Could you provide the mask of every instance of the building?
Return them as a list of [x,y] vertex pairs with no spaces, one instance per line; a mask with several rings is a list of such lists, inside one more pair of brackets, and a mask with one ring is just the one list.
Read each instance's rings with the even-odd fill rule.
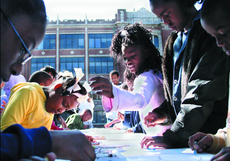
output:
[[[115,68],[123,74],[124,66],[112,58],[111,59],[109,50],[112,38],[114,34],[125,26],[136,22],[140,22],[147,28],[152,30],[153,34],[153,42],[160,52],[163,53],[163,47],[168,36],[172,29],[167,28],[157,16],[144,8],[139,9],[141,10],[131,12],[127,12],[126,9],[118,9],[114,19],[110,20],[99,19],[95,20],[88,20],[87,17],[83,20],[66,20],[60,21],[57,17],[57,20],[48,22],[44,39],[36,50],[32,51],[33,59],[23,67],[23,71],[22,74],[28,79],[33,72],[39,70],[46,65],[50,65],[55,68],[57,72],[67,70],[74,73],[72,68],[81,68],[86,75],[81,79],[88,81],[90,77],[97,76],[101,76],[109,78],[109,72]],[[102,123],[107,121],[103,117],[103,111],[101,105],[100,97],[93,93],[93,97],[95,104],[95,123]],[[121,74],[121,81],[123,78]]]

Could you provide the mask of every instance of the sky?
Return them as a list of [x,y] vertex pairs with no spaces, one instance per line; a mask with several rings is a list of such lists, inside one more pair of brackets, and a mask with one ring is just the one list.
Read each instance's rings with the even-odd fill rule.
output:
[[115,14],[117,13],[117,9],[126,9],[126,11],[131,12],[135,9],[136,11],[143,7],[150,11],[149,0],[44,0],[46,6],[46,10],[47,14],[49,20],[56,20],[58,15],[60,20],[69,19],[84,20],[87,14],[87,16],[88,20],[95,19],[103,19],[110,20],[115,18]]

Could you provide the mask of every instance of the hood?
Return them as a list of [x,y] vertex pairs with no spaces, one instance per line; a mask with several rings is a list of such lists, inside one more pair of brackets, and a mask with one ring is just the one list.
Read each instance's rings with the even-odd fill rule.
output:
[[11,94],[12,94],[19,90],[23,88],[27,88],[31,90],[35,90],[36,89],[44,98],[45,99],[46,97],[44,92],[42,88],[42,86],[41,86],[37,83],[31,82],[33,83],[29,82],[24,82],[26,83],[17,83],[11,90]]

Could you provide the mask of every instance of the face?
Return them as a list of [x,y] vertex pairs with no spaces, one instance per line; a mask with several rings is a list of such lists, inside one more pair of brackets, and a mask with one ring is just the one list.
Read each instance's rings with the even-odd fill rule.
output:
[[119,83],[119,79],[120,77],[116,75],[118,74],[112,74],[114,75],[110,75],[110,80],[114,83],[112,84],[118,85]]
[[86,112],[84,113],[82,118],[83,122],[90,120],[92,117],[89,113]]
[[55,114],[60,114],[68,110],[70,110],[78,106],[79,106],[79,102],[77,102],[77,96],[73,95],[62,96],[62,88],[60,87],[54,91],[50,92],[46,102],[46,108],[47,112]]
[[53,79],[51,78],[45,82],[43,86],[49,86],[53,81]]
[[215,14],[213,14],[208,17],[204,19],[201,19],[201,24],[204,29],[210,34],[214,37],[215,37],[217,45],[220,47],[222,47],[223,51],[225,51],[227,55],[230,55],[230,19],[225,17],[221,12],[215,12]]
[[146,58],[145,53],[146,53],[142,47],[140,46],[142,45],[137,45],[123,46],[122,44],[122,49],[123,59],[125,63],[126,69],[127,67],[130,72],[135,74],[135,72],[136,72],[141,68],[144,63]]
[[172,1],[171,1],[167,3],[162,2],[158,2],[160,3],[156,5],[150,4],[150,5],[152,12],[158,16],[159,18],[163,19],[165,25],[168,25],[169,27],[170,28],[177,31],[182,31],[186,26],[188,22],[188,19],[184,11],[182,11],[182,10],[176,2]]
[[[22,68],[22,64],[20,62],[22,59],[22,54],[25,50],[24,46],[23,45],[11,26],[10,25],[8,21],[4,18],[4,23],[5,24],[1,23],[1,80],[5,81],[5,82],[9,80],[11,74],[16,75],[20,74]],[[29,17],[24,15],[18,15],[14,16],[10,19],[12,23],[27,47],[30,51],[37,47],[40,43],[42,40],[44,36],[46,24],[31,21]]]

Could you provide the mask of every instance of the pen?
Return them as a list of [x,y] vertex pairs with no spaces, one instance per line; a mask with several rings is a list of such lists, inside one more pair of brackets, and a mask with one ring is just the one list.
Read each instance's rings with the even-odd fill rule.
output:
[[101,149],[102,148],[99,148],[95,150],[95,153],[99,153]]

